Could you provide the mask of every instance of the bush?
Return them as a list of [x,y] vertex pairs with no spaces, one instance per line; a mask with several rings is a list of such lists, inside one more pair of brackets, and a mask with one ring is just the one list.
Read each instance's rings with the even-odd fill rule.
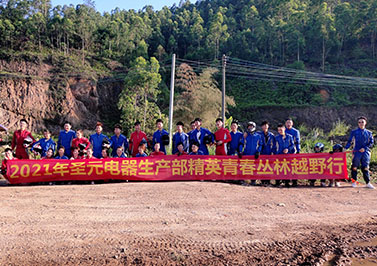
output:
[[333,126],[328,136],[331,137],[343,136],[347,135],[348,132],[351,126],[346,124],[344,121],[338,120],[337,122],[333,123]]

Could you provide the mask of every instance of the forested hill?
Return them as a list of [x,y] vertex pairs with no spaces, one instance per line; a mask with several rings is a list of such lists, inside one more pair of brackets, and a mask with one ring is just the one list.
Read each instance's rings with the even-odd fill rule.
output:
[[[168,100],[169,63],[172,54],[176,53],[178,58],[195,61],[218,62],[223,54],[235,58],[267,64],[327,73],[365,77],[376,77],[377,0],[328,1],[310,0],[205,0],[194,3],[183,1],[177,6],[167,7],[157,11],[150,5],[138,11],[114,9],[110,14],[96,11],[94,2],[89,0],[78,6],[52,6],[50,0],[9,0],[0,2],[0,58],[7,61],[20,59],[53,65],[61,78],[66,74],[70,76],[85,76],[98,81],[102,78],[121,80],[126,79],[126,85],[137,87],[126,73],[136,66],[143,66],[150,72],[157,69],[161,77],[156,77],[149,91],[143,91],[144,98],[155,104],[152,111],[166,113]],[[257,106],[311,106],[322,105],[335,106],[373,104],[377,98],[375,88],[342,87],[281,83],[274,81],[258,81],[241,79],[232,76],[227,83],[229,94],[234,97],[235,105],[229,108],[233,117],[243,115],[249,108]],[[191,66],[198,79],[205,79],[206,75],[200,75],[202,70]],[[176,93],[180,94],[192,90],[181,84]],[[13,74],[10,70],[2,68],[1,76]],[[219,78],[214,70],[207,77]],[[128,108],[125,102],[117,104],[121,108]],[[147,61],[137,61],[141,57]],[[142,99],[139,94],[134,99]],[[217,86],[214,79],[212,85]]]

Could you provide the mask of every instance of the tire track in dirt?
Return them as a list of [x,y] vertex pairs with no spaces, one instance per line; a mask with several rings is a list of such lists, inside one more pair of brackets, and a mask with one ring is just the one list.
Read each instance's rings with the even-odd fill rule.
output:
[[377,256],[374,245],[356,246],[356,242],[375,238],[377,230],[375,201],[377,193],[369,190],[344,188],[340,189],[309,189],[305,188],[287,189],[236,186],[223,183],[204,182],[174,183],[138,183],[95,185],[12,187],[0,187],[0,195],[4,200],[0,206],[0,264],[27,265],[55,264],[110,265],[285,265],[321,265],[329,259],[336,265],[349,265],[352,258],[366,258]]

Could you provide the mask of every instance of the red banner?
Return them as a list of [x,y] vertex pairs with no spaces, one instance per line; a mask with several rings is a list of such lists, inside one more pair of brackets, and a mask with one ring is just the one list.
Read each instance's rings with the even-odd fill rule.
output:
[[140,181],[215,180],[239,180],[252,179],[256,180],[273,179],[347,179],[346,153],[318,153],[313,154],[278,155],[262,156],[257,160],[252,156],[243,156],[241,159],[235,156],[166,156],[135,158],[119,158],[84,160],[12,160],[7,162],[7,180],[12,184],[40,182],[84,180],[131,180]]

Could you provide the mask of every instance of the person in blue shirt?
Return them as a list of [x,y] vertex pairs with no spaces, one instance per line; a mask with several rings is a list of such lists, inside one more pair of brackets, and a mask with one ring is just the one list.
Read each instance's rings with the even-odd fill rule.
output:
[[199,145],[199,150],[205,155],[209,155],[207,145],[214,143],[214,135],[208,129],[204,128],[201,127],[202,123],[202,121],[199,117],[194,120],[195,121],[195,125],[196,129],[191,133],[190,139],[190,143],[198,143]]
[[191,149],[191,145],[190,141],[193,140],[193,133],[196,128],[195,125],[195,121],[191,121],[190,125],[190,129],[192,129],[187,133],[189,138],[189,152],[193,151]]
[[106,135],[102,134],[103,126],[103,124],[99,122],[97,122],[96,127],[96,133],[92,135],[91,135],[89,140],[93,148],[93,154],[95,158],[101,158],[102,151],[103,145],[104,140],[107,140],[109,144],[104,145],[105,148],[110,148],[110,145],[111,143],[109,139]]
[[238,130],[238,122],[234,120],[233,120],[231,124],[231,131],[230,133],[231,137],[231,141],[229,144],[228,155],[237,155],[242,151],[243,147],[243,134],[239,131]]
[[[255,159],[258,159],[262,148],[262,141],[261,136],[257,133],[256,132],[256,125],[255,123],[250,121],[251,122],[248,122],[247,130],[248,131],[244,132],[243,139],[244,146],[242,152],[240,152],[239,156],[241,159],[243,155],[247,155],[251,156],[253,155]],[[256,185],[256,180],[251,180],[250,185]]]
[[256,128],[256,124],[253,122],[248,122],[247,132],[244,133],[244,148],[242,154],[243,155],[254,155],[256,160],[257,158],[258,160],[262,147],[262,141],[261,136],[257,133],[255,132]]
[[64,159],[68,160],[69,159],[66,155],[65,157],[65,150],[64,146],[60,146],[58,152],[58,153],[55,157],[55,159]]
[[127,138],[127,137],[122,134],[122,129],[121,125],[117,124],[114,127],[114,134],[111,138],[110,141],[110,145],[112,149],[112,151],[111,156],[114,157],[117,155],[117,148],[119,147],[123,147],[123,150],[128,150],[129,144]]
[[357,170],[361,165],[361,168],[366,185],[367,188],[374,189],[374,186],[370,182],[369,164],[370,164],[371,151],[374,141],[373,137],[372,132],[366,129],[367,117],[362,116],[357,119],[358,123],[358,129],[352,130],[350,136],[346,145],[345,150],[349,149],[353,141],[354,142],[353,153],[352,165],[351,167],[352,187],[356,187],[357,186],[356,182],[357,178]]
[[261,155],[272,155],[276,149],[276,143],[274,134],[269,131],[269,122],[267,121],[263,121],[261,124],[262,131],[260,131],[259,130],[258,135],[259,133],[262,139],[262,144]]
[[63,146],[65,149],[65,154],[68,158],[71,157],[71,152],[72,140],[77,137],[75,131],[71,130],[71,126],[70,122],[65,122],[64,126],[64,130],[60,131],[57,145],[58,147]]
[[122,147],[118,147],[116,150],[116,155],[112,157],[115,158],[127,158],[127,156],[124,152],[124,148]]
[[154,132],[153,137],[153,151],[156,151],[154,150],[154,146],[156,143],[160,143],[160,151],[165,153],[166,155],[166,150],[165,145],[168,144],[163,141],[163,137],[164,135],[169,136],[169,133],[165,130],[163,128],[163,123],[162,119],[158,119],[156,120],[156,124],[157,130]]
[[35,147],[38,145],[42,148],[41,157],[45,157],[48,149],[52,149],[54,154],[56,148],[56,144],[51,138],[51,133],[50,131],[46,129],[43,133],[44,134],[44,138],[41,139],[34,143],[31,149],[31,151],[35,151],[34,148]]
[[176,123],[177,131],[173,136],[172,154],[174,154],[178,153],[178,144],[180,144],[180,142],[183,146],[183,151],[188,152],[189,150],[189,136],[183,130],[184,126],[183,122],[180,121]]
[[[276,151],[273,152],[276,154],[294,154],[295,152],[295,147],[292,135],[286,134],[285,126],[283,124],[279,124],[278,127],[278,132],[279,134],[275,137],[276,143]],[[276,180],[275,186],[280,186],[281,182],[281,180]],[[289,184],[290,180],[285,180],[285,186],[289,188]],[[297,179],[293,184],[293,186],[297,186]]]
[[297,154],[300,153],[301,148],[300,145],[300,131],[293,127],[293,120],[290,118],[288,118],[285,123],[286,128],[285,133],[291,135],[293,138],[295,146],[295,149]]
[[[262,139],[262,144],[261,155],[272,155],[273,153],[276,149],[276,143],[274,134],[269,131],[269,123],[268,121],[264,121],[261,123],[261,127],[262,131],[260,131],[259,130],[258,135],[259,133]],[[267,185],[271,184],[270,183],[270,180],[262,180],[262,184]]]
[[203,155],[205,154],[201,151],[199,149],[200,144],[195,142],[193,142],[191,146],[192,151],[188,154],[191,155]]
[[138,152],[135,157],[145,157],[149,156],[145,153],[146,145],[147,144],[142,143],[138,146]]

